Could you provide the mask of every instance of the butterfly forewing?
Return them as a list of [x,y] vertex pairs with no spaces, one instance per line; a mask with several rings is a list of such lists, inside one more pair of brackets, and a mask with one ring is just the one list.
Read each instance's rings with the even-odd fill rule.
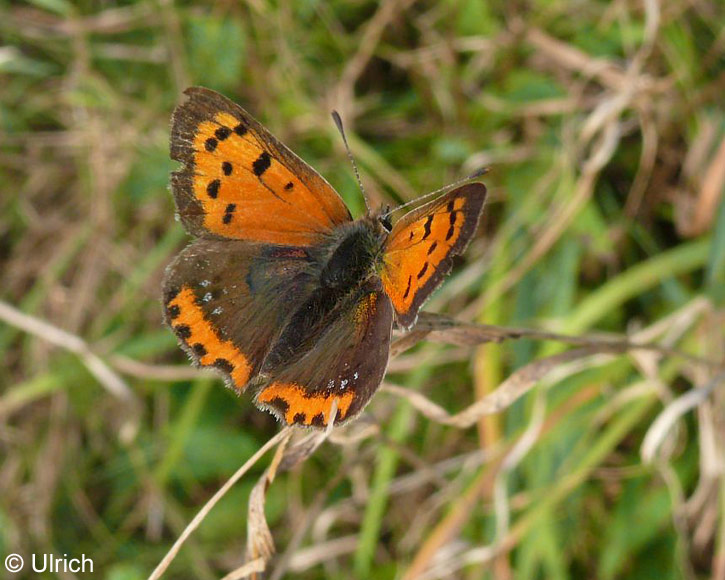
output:
[[238,105],[209,89],[193,87],[185,91],[189,98],[175,110],[172,120],[171,157],[185,164],[182,169],[172,174],[172,187],[180,217],[187,230],[196,236],[246,240],[286,245],[311,246],[337,226],[351,220],[350,213],[337,193],[321,176],[280,142]]
[[385,291],[391,300],[396,312],[396,320],[401,327],[407,328],[413,325],[421,306],[450,270],[452,263],[452,257],[463,252],[475,232],[483,207],[486,195],[485,185],[478,183],[471,183],[456,189],[429,203],[407,214],[395,224],[385,247],[381,277]]

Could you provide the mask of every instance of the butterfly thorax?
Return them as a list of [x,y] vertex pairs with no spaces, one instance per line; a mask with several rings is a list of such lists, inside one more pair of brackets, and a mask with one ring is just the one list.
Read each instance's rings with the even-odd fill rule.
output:
[[366,280],[375,273],[387,233],[378,219],[372,216],[365,216],[346,227],[341,231],[340,236],[331,247],[331,252],[321,272],[320,279],[322,287],[331,289],[344,288],[350,290]]

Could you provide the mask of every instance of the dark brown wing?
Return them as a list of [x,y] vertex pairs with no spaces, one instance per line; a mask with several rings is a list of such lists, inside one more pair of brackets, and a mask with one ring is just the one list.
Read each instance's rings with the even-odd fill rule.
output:
[[180,343],[199,366],[215,368],[223,373],[230,386],[241,392],[258,373],[262,362],[287,320],[311,293],[314,283],[310,272],[310,256],[305,248],[269,246],[238,241],[202,240],[191,243],[167,269],[164,284],[165,319],[179,339]]
[[335,190],[314,170],[274,137],[250,115],[239,106],[216,92],[200,87],[193,87],[185,90],[188,100],[177,107],[172,117],[171,158],[184,164],[182,169],[172,173],[172,187],[179,215],[186,229],[195,236],[246,240],[292,246],[310,246],[336,227],[351,220],[349,211]]
[[375,278],[367,282],[343,299],[327,317],[324,330],[304,356],[295,358],[292,352],[289,361],[271,355],[262,372],[268,378],[256,397],[257,404],[270,411],[287,424],[324,427],[328,424],[333,401],[337,398],[338,408],[335,424],[341,424],[356,416],[361,412],[381,383],[388,361],[393,312],[390,301],[383,291],[379,280]]
[[462,254],[475,232],[482,212],[486,194],[486,187],[480,183],[471,183],[449,192],[441,197],[410,212],[395,224],[386,244],[381,275],[384,288],[391,300],[396,312],[396,320],[401,327],[408,328],[414,324],[420,308],[450,270],[453,256]]

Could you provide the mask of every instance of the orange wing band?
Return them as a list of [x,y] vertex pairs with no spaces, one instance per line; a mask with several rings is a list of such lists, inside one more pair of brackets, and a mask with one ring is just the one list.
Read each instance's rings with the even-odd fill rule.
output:
[[205,319],[202,309],[197,305],[195,294],[189,286],[183,286],[178,294],[167,303],[167,311],[171,325],[178,337],[183,341],[190,352],[200,365],[214,367],[224,371],[229,375],[236,389],[243,390],[250,376],[251,368],[247,358],[231,341],[222,339],[217,334],[209,321]]
[[277,410],[275,404],[285,407],[283,418],[290,425],[296,423],[310,426],[318,415],[323,415],[322,426],[328,425],[330,418],[331,409],[334,399],[338,398],[338,408],[336,422],[344,419],[353,400],[354,396],[353,391],[348,391],[343,394],[307,394],[304,388],[292,383],[273,383],[260,392],[257,399],[260,403],[266,404]]

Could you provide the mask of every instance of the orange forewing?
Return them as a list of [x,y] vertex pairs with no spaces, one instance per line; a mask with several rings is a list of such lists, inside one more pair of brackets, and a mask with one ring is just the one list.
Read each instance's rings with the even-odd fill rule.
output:
[[279,141],[239,106],[209,89],[195,87],[184,91],[190,98],[177,108],[172,119],[171,157],[184,163],[183,169],[172,174],[172,187],[182,221],[189,231],[198,236],[209,236],[295,246],[311,246],[336,227],[351,220],[349,212],[340,197],[324,179]]
[[404,328],[412,326],[423,303],[450,270],[453,256],[462,253],[475,232],[482,210],[486,194],[485,185],[478,183],[472,183],[454,190],[438,199],[426,204],[404,216],[394,227],[386,244],[381,275],[383,286],[395,309],[397,323]]

